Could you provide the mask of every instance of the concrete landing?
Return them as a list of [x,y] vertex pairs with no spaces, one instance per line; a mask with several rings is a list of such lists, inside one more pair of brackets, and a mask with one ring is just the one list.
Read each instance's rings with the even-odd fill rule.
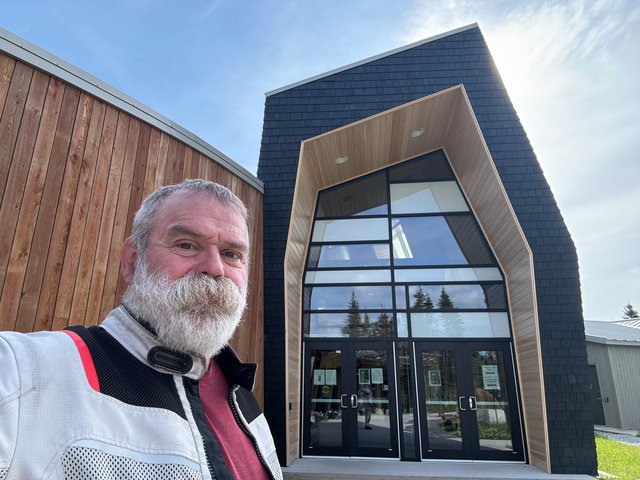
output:
[[284,480],[334,480],[338,479],[355,480],[471,480],[515,480],[519,479],[538,480],[594,480],[590,475],[568,475],[548,474],[530,465],[517,463],[459,462],[430,461],[416,462],[402,462],[395,460],[315,458],[306,457],[296,460],[291,466],[283,468]]

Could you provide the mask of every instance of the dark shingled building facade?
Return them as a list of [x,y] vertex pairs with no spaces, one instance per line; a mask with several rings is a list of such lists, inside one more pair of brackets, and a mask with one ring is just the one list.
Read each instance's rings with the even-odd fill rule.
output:
[[[264,183],[265,406],[282,460],[286,465],[303,455],[392,457],[404,460],[445,459],[510,460],[528,462],[550,473],[597,473],[577,256],[575,247],[538,162],[494,64],[478,25],[472,25],[267,93],[258,176]],[[412,140],[425,142],[414,149]]]

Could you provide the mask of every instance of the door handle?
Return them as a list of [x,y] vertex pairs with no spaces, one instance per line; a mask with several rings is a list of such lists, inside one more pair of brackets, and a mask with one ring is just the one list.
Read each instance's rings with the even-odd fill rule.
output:
[[357,408],[357,395],[355,394],[351,394],[351,408]]
[[347,406],[345,402],[347,395],[348,394],[342,394],[340,398],[340,400],[341,408],[344,409],[349,408],[348,405]]
[[467,409],[462,406],[462,404],[463,400],[467,397],[461,396],[458,398],[458,402],[459,408],[461,411],[466,411]]
[[473,411],[476,411],[477,409],[477,401],[475,396],[469,396],[469,409]]

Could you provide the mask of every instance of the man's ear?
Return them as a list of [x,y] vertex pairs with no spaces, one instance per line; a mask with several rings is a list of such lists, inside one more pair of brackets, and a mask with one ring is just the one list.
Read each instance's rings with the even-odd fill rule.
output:
[[131,237],[128,237],[125,241],[122,247],[121,252],[121,273],[124,280],[127,285],[131,284],[135,271],[135,265],[137,257],[137,254],[131,242]]

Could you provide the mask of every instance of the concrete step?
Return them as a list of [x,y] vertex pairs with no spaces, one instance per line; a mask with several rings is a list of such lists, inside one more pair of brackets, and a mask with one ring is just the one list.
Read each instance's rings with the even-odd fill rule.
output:
[[365,459],[333,458],[320,458],[306,457],[297,460],[283,470],[285,480],[424,480],[516,480],[520,479],[527,480],[594,480],[590,475],[568,475],[548,474],[533,466],[520,463],[492,462],[427,461],[421,462],[401,462],[397,460]]

